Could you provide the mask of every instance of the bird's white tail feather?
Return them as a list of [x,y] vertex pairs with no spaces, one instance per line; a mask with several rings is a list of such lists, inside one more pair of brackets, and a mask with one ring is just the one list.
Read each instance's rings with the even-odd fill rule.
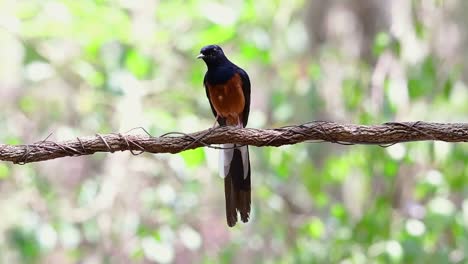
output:
[[221,147],[227,149],[224,149],[220,150],[219,155],[219,165],[220,177],[225,178],[229,172],[230,167],[233,156],[234,151],[233,146],[235,145],[231,144],[222,144]]
[[[220,177],[225,178],[229,172],[234,152],[234,144],[223,144],[222,147],[227,149],[222,149],[220,152],[219,159],[219,163]],[[244,179],[246,179],[248,175],[249,165],[249,157],[248,148],[247,146],[237,147],[236,149],[240,150],[242,158],[244,177]]]
[[246,179],[248,175],[249,167],[249,155],[248,148],[247,146],[243,146],[238,148],[241,152],[243,167],[244,179]]

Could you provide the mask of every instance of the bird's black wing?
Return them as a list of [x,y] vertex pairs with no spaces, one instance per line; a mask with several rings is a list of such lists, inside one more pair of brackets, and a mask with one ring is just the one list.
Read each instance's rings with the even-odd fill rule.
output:
[[244,96],[245,102],[244,111],[243,109],[242,116],[243,126],[245,127],[247,126],[250,108],[250,101],[251,85],[250,80],[248,75],[243,69],[238,67],[237,71],[242,81],[242,88]]

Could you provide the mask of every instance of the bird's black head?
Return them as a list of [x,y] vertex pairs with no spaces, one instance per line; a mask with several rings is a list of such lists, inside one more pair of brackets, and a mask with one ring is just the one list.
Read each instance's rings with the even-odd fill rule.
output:
[[209,67],[218,65],[228,61],[228,60],[224,54],[223,50],[217,45],[207,45],[201,49],[200,54],[196,57],[199,59],[203,59],[207,65]]

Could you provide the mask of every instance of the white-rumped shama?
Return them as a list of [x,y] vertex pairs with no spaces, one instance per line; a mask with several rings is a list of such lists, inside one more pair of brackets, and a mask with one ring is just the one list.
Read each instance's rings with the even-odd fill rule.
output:
[[[244,127],[247,125],[250,106],[250,82],[248,74],[242,69],[230,61],[225,55],[221,47],[214,45],[209,45],[202,48],[197,58],[204,60],[207,66],[207,71],[204,78],[204,85],[210,104],[213,113],[220,126],[230,125],[231,126]],[[223,144],[224,149],[220,153],[220,173],[224,178],[227,224],[231,227],[235,225],[237,221],[237,212],[239,212],[242,221],[246,223],[249,219],[251,200],[251,176],[248,148],[247,146],[237,146],[234,144]]]

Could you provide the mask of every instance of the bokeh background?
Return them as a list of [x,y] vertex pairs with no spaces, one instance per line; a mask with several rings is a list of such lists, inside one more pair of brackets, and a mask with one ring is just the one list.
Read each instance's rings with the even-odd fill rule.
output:
[[[14,144],[38,142],[52,133],[49,140],[64,140],[97,133],[124,132],[136,127],[144,127],[155,136],[172,131],[193,132],[211,127],[214,121],[202,84],[205,64],[194,58],[205,44],[220,44],[231,59],[250,74],[252,85],[251,127],[264,128],[303,123],[313,120],[328,120],[351,123],[374,124],[389,121],[413,121],[468,122],[468,90],[466,81],[468,2],[463,0],[335,0],[247,1],[53,0],[0,0],[0,142]],[[468,263],[468,145],[436,142],[415,142],[384,148],[376,146],[343,146],[326,143],[305,144],[276,148],[251,148],[253,191],[253,214],[250,223],[228,228],[225,222],[223,182],[217,175],[217,151],[202,148],[177,154],[133,156],[129,153],[100,154],[84,157],[60,159],[21,166],[0,162],[0,263],[382,263]]]

